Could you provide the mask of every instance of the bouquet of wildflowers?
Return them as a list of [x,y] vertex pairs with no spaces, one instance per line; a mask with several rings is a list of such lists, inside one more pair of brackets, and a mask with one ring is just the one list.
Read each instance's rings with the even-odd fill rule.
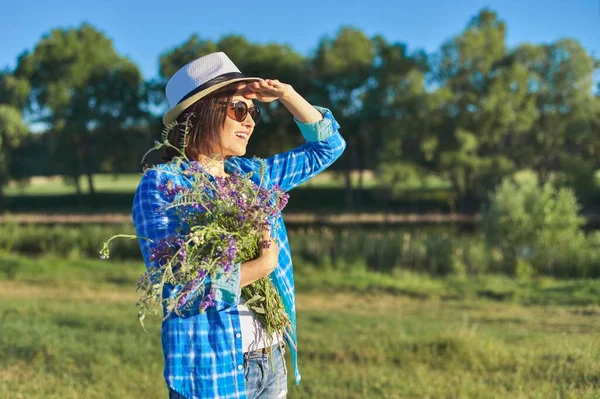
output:
[[[180,223],[175,235],[153,242],[150,258],[156,266],[148,268],[138,281],[137,287],[140,297],[137,303],[139,320],[143,328],[143,320],[148,313],[158,314],[165,309],[164,320],[173,313],[180,315],[192,306],[199,306],[198,311],[203,312],[215,305],[216,289],[205,290],[207,279],[226,278],[236,271],[235,264],[257,258],[261,245],[267,247],[271,242],[263,241],[264,233],[270,231],[273,220],[287,204],[289,195],[276,186],[268,188],[263,185],[265,169],[264,160],[259,160],[260,185],[251,179],[253,173],[211,178],[194,162],[187,168],[174,167],[187,183],[186,187],[174,185],[170,179],[167,184],[158,187],[171,201],[168,207],[173,209]],[[269,341],[274,333],[289,334],[290,322],[278,292],[269,278],[264,277],[241,289],[246,301],[245,305],[253,311],[266,330]],[[138,238],[137,236],[116,235],[107,241],[100,252],[102,258],[109,258],[109,242],[116,237]],[[168,298],[161,297],[165,284],[181,288]],[[163,143],[156,142],[154,149],[172,145],[167,140],[168,127],[163,134]],[[174,158],[172,162],[180,163],[188,161],[183,151],[179,151],[182,156]]]

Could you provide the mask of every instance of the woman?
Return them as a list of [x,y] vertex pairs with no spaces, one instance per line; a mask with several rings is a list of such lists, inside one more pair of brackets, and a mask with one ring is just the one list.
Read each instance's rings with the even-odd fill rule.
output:
[[[180,147],[182,125],[189,124],[185,145],[188,163],[167,162],[147,171],[142,177],[134,198],[133,217],[138,236],[159,240],[174,234],[178,224],[175,213],[164,210],[170,199],[160,189],[168,181],[185,186],[186,182],[178,177],[177,171],[193,166],[207,173],[209,178],[246,173],[256,168],[256,160],[242,157],[260,117],[260,110],[253,104],[253,100],[266,103],[278,100],[289,110],[307,142],[302,146],[266,159],[266,181],[288,191],[327,168],[341,155],[346,143],[338,132],[339,126],[328,109],[312,106],[289,85],[275,80],[245,77],[224,53],[218,52],[202,57],[186,65],[173,75],[166,86],[167,99],[171,108],[162,119],[166,127],[178,122],[170,137],[172,144]],[[278,233],[273,245],[261,251],[257,259],[236,265],[234,278],[226,281],[215,279],[206,283],[219,292],[215,305],[203,313],[186,314],[182,317],[170,317],[162,323],[162,342],[165,364],[164,375],[170,398],[285,398],[287,393],[287,375],[282,337],[275,337],[272,348],[265,348],[262,339],[264,331],[240,297],[241,288],[265,276],[270,276],[280,295],[292,325],[290,348],[296,383],[300,381],[296,350],[295,296],[291,257],[286,231],[281,214],[276,221]],[[149,241],[140,239],[139,243],[147,267],[155,266],[149,257],[151,246]],[[167,150],[166,161],[177,155],[173,150]],[[271,369],[269,359],[271,354],[275,368]],[[175,287],[162,293],[168,297]]]

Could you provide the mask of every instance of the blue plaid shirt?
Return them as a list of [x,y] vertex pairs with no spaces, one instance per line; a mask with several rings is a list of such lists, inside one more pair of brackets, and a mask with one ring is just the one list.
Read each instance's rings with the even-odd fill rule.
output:
[[[206,281],[206,288],[215,288],[217,293],[214,307],[201,314],[197,312],[185,314],[181,317],[173,315],[162,322],[162,344],[165,364],[164,375],[167,385],[189,399],[202,398],[246,398],[240,321],[237,308],[240,292],[238,263],[233,279],[218,278]],[[313,123],[303,123],[294,119],[306,141],[302,146],[266,159],[267,171],[267,184],[278,185],[286,192],[326,169],[343,153],[346,143],[338,131],[339,126],[329,109],[316,107],[323,115],[323,120]],[[146,171],[141,180],[135,194],[132,213],[134,224],[138,235],[156,241],[175,234],[179,223],[173,211],[164,209],[173,199],[157,188],[170,180],[176,185],[189,186],[184,179],[178,176],[178,172],[189,167],[190,163],[181,163],[178,168],[174,161]],[[294,279],[288,238],[281,213],[275,222],[279,247],[278,265],[270,277],[281,296],[292,325],[292,345],[288,342],[294,368],[296,384],[300,383],[296,351],[292,348],[297,347]],[[258,170],[258,160],[239,157],[232,157],[225,161],[225,171],[233,175]],[[140,238],[139,243],[146,267],[156,266],[155,261],[150,261],[151,242]],[[163,292],[164,297],[174,295],[181,287],[166,286]]]

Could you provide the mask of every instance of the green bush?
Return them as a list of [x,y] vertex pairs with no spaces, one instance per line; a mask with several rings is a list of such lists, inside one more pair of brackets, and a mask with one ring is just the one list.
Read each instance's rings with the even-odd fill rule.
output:
[[329,227],[290,230],[290,245],[295,258],[299,258],[314,264],[341,270],[355,270],[357,260],[362,260],[368,269],[380,272],[390,272],[400,269],[412,270],[433,275],[467,274],[476,275],[484,273],[488,270],[491,260],[491,256],[483,239],[479,234],[461,235],[451,229],[390,229],[386,230],[376,229],[330,228]]
[[468,275],[473,276],[482,275],[490,271],[493,260],[493,254],[488,247],[484,239],[481,235],[474,235],[472,236],[466,237],[460,241],[460,245],[457,245],[455,251],[453,259],[453,274],[460,276],[463,275]]
[[596,278],[600,277],[600,230],[587,235],[583,251],[577,254],[579,258],[577,264],[579,267],[577,270],[579,276],[586,277],[594,277]]
[[[490,203],[483,215],[484,231],[489,245],[500,249],[504,262],[501,268],[513,275],[534,273],[564,277],[585,277],[598,272],[597,268],[590,269],[587,259],[590,245],[582,229],[585,220],[578,215],[580,207],[572,190],[565,188],[557,189],[552,182],[540,183],[535,172],[522,172],[511,179],[505,179],[492,195]],[[525,265],[530,265],[534,271],[527,271]]]
[[[3,224],[0,228],[0,249],[33,256],[45,254],[52,254],[74,258],[80,257],[91,258],[98,258],[101,247],[111,236],[119,233],[136,234],[131,224],[110,226],[94,225],[73,226],[63,225],[51,226],[31,224],[27,225]],[[111,242],[111,255],[118,259],[134,258],[141,259],[141,254],[137,240],[120,239]]]
[[[591,234],[579,242],[563,248],[565,252],[552,270],[541,268],[537,263],[541,257],[532,258],[520,257],[520,267],[506,259],[505,253],[511,253],[501,239],[492,246],[482,233],[462,234],[447,226],[442,228],[428,227],[382,229],[378,228],[326,227],[292,228],[288,230],[294,263],[310,264],[322,270],[333,270],[341,272],[374,271],[390,274],[405,270],[436,276],[475,276],[491,273],[498,273],[526,277],[538,274],[553,274],[557,276],[576,276],[587,277],[600,276],[600,233]],[[98,258],[101,246],[111,236],[121,233],[134,234],[133,225],[115,226],[111,225],[57,226],[2,224],[0,228],[0,250],[33,256],[48,254],[74,259],[79,258]],[[128,259],[143,262],[137,240],[117,239],[110,243],[111,259]]]

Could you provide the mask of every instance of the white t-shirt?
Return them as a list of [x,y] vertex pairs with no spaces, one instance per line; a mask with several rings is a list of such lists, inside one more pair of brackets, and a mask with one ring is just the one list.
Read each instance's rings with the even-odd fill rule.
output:
[[262,349],[270,344],[273,345],[281,341],[282,337],[276,333],[273,333],[271,344],[267,338],[267,333],[259,320],[255,316],[255,312],[244,305],[245,301],[244,299],[240,297],[240,301],[238,305],[238,311],[240,319],[240,323],[242,339],[243,352],[253,351],[258,349]]

